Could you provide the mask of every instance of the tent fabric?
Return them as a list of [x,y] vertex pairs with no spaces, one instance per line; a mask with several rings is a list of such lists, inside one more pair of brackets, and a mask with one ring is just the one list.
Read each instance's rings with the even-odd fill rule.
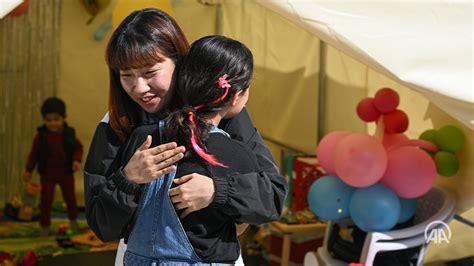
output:
[[402,84],[418,91],[440,108],[472,129],[474,129],[474,106],[473,73],[472,15],[474,8],[471,1],[443,1],[439,0],[426,2],[365,1],[285,0],[257,0],[260,4],[278,13],[294,23],[304,28],[332,46],[346,53],[372,68]]
[[4,17],[19,5],[24,1],[22,0],[0,0],[0,19],[2,19]]
[[295,150],[310,154],[314,154],[317,141],[317,131],[319,64],[319,39],[283,18],[278,14],[260,5],[254,1],[243,0],[239,1],[231,0],[222,5],[222,26],[223,34],[241,41],[250,48],[254,56],[254,75],[250,90],[250,98],[247,106],[254,122],[265,139],[282,144]]

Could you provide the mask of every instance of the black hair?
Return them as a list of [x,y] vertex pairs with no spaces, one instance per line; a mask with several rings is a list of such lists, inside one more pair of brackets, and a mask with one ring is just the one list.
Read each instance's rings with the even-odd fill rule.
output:
[[45,118],[47,114],[53,113],[61,115],[63,117],[65,117],[66,111],[66,107],[64,101],[56,97],[51,97],[46,99],[43,103],[41,107],[41,113],[44,119],[44,116]]
[[[229,104],[237,92],[246,90],[249,88],[253,72],[253,56],[250,50],[241,42],[222,36],[214,35],[201,38],[193,43],[188,53],[178,68],[177,83],[171,105],[171,111],[166,120],[165,138],[170,141],[174,141],[191,151],[195,151],[202,157],[201,153],[195,150],[192,140],[193,135],[198,146],[206,150],[204,142],[208,135],[210,127],[205,121],[206,116],[221,110]],[[218,85],[219,79],[225,79],[230,86],[226,95],[226,88]]]

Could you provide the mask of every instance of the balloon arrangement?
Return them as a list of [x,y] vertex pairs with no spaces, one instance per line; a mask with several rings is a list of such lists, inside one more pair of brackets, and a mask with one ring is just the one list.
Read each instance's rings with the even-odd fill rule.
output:
[[399,104],[399,94],[392,89],[382,88],[376,92],[375,97],[368,97],[360,101],[356,109],[359,117],[366,122],[377,122],[377,129],[375,135],[338,131],[330,133],[321,140],[316,151],[320,163],[328,175],[320,178],[313,183],[308,194],[309,207],[318,217],[328,220],[336,220],[351,216],[356,226],[365,231],[386,231],[391,229],[398,223],[407,221],[415,214],[417,199],[428,192],[434,184],[437,174],[448,176],[455,174],[460,166],[454,153],[460,150],[464,143],[463,132],[454,126],[446,126],[438,130],[427,130],[417,139],[410,139],[403,134],[408,128],[409,120],[405,112],[397,108]]

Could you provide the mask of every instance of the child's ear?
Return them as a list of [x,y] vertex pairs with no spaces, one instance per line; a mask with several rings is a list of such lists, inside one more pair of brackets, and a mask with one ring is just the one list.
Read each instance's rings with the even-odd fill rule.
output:
[[238,101],[238,99],[242,96],[243,90],[239,90],[233,97],[231,102],[231,106],[233,106],[237,105]]

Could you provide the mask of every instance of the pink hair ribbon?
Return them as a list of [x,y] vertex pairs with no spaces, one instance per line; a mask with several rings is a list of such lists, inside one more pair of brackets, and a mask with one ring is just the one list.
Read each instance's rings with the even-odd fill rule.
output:
[[222,75],[224,76],[219,77],[218,82],[218,88],[222,88],[223,90],[225,87],[225,91],[223,95],[211,103],[211,105],[214,104],[218,103],[224,99],[227,95],[231,86],[228,81],[227,79],[228,75],[226,74]]
[[221,88],[227,88],[227,89],[231,87],[231,85],[229,84],[227,79],[228,75],[226,74],[222,75],[224,76],[219,77],[218,82],[218,87]]
[[[227,95],[231,86],[228,81],[227,79],[228,75],[226,74],[222,75],[224,76],[219,77],[217,84],[218,84],[218,88],[225,88],[225,91],[223,95],[214,101],[209,104],[210,105],[212,105],[218,103],[224,99]],[[197,110],[205,106],[204,104],[202,104],[195,106],[196,111]]]
[[[217,166],[228,168],[228,166],[218,162],[216,158],[212,155],[207,153],[198,145],[195,133],[193,129],[191,129],[191,142],[192,146],[198,155],[211,164]],[[192,112],[188,112],[190,122],[195,126],[196,122],[194,118],[194,113]]]

